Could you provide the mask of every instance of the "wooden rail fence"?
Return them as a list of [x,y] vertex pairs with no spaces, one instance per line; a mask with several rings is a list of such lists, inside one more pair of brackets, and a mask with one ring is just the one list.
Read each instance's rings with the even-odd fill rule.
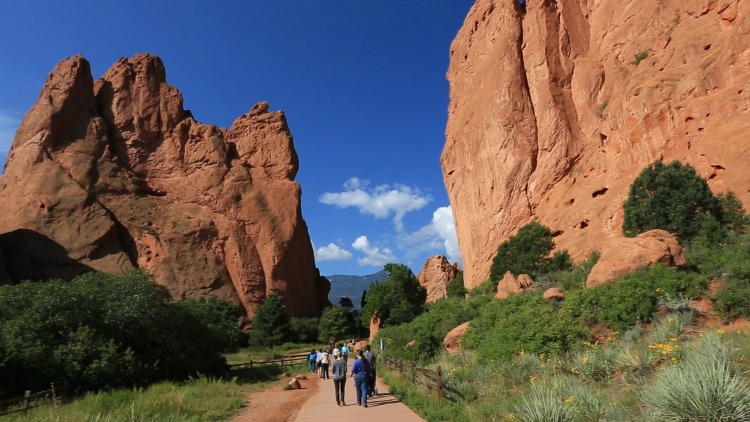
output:
[[422,385],[430,389],[436,389],[439,404],[443,405],[445,402],[445,387],[441,367],[439,366],[434,370],[417,367],[416,361],[408,361],[398,358],[393,358],[385,355],[381,358],[387,366],[397,371],[402,375],[410,379],[412,383]]
[[236,364],[229,365],[230,369],[238,368],[248,366],[252,368],[254,366],[268,365],[272,365],[279,364],[280,366],[296,364],[308,361],[308,353],[305,353],[303,357],[301,354],[296,354],[284,357],[278,359],[266,360],[251,360],[248,362]]
[[[51,389],[35,393],[32,394],[31,390],[26,391],[23,397],[3,400],[0,401],[0,416],[2,416],[23,411],[25,414],[32,405],[32,401],[39,398],[48,397],[52,397],[54,391]],[[8,410],[7,408],[21,403],[21,406],[17,408]]]

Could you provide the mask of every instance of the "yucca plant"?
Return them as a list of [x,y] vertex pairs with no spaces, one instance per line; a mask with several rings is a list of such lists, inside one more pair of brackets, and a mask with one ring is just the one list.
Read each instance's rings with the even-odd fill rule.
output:
[[656,376],[653,383],[642,391],[642,398],[647,407],[647,412],[654,420],[665,421],[743,421],[750,420],[750,386],[732,370],[732,357],[729,349],[715,333],[706,333],[686,354],[682,363],[670,366]]
[[521,422],[570,422],[574,421],[574,409],[569,403],[565,403],[547,384],[534,384],[528,393],[524,395],[514,407],[514,411],[515,419]]

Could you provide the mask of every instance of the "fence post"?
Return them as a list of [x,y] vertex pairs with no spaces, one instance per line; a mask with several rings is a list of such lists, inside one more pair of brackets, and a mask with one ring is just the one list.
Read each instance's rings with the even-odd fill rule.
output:
[[284,360],[283,355],[280,360],[280,366],[283,367]]
[[26,390],[24,395],[23,406],[24,414],[26,414],[29,408],[30,404],[30,400],[31,390]]
[[442,384],[443,384],[442,379],[442,373],[441,368],[439,365],[437,368],[436,374],[437,378],[436,381],[438,396],[438,400],[441,406],[444,404],[444,400]]
[[416,370],[417,364],[416,366],[416,361],[412,361],[411,364],[411,373],[412,383],[416,383]]

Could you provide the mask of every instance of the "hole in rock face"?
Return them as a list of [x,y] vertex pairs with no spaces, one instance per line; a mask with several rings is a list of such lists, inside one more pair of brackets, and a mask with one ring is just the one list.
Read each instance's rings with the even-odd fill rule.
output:
[[46,207],[47,206],[43,203],[41,203],[39,207],[41,209],[45,209]]
[[552,237],[557,237],[563,234],[565,232],[562,230],[556,230],[552,232]]
[[577,225],[578,230],[579,229],[583,229],[588,227],[589,225],[590,220],[588,219],[586,219],[582,221]]
[[608,136],[602,133],[600,133],[600,137],[601,141],[606,141],[608,138]]
[[568,202],[569,205],[571,205],[575,202],[575,198],[571,198]]
[[605,187],[603,188],[598,190],[592,193],[592,197],[595,198],[599,196],[604,195],[608,190],[609,189]]
[[706,49],[706,51],[710,49],[711,48],[711,44],[707,44],[704,48],[705,51]]

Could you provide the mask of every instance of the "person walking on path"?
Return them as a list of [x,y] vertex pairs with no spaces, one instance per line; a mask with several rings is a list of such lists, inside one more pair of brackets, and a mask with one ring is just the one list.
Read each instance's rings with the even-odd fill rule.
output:
[[347,370],[347,364],[340,353],[335,355],[335,359],[332,365],[333,381],[335,392],[335,397],[337,406],[346,406],[345,399],[345,390]]
[[329,379],[329,374],[330,354],[330,350],[323,350],[321,353],[321,373],[320,377],[323,379]]
[[358,357],[355,361],[352,367],[352,375],[354,378],[358,405],[362,405],[366,408],[367,407],[369,372],[369,364],[365,358],[363,352],[359,350]]
[[316,364],[317,352],[313,348],[308,356],[309,368],[311,373],[314,373],[316,369]]
[[341,347],[341,351],[343,356],[344,361],[348,361],[349,347],[345,344]]
[[369,376],[367,384],[368,384],[368,394],[370,398],[377,393],[376,386],[376,358],[375,354],[371,352],[371,347],[369,344],[365,346],[365,351],[363,355],[366,360],[369,364]]

